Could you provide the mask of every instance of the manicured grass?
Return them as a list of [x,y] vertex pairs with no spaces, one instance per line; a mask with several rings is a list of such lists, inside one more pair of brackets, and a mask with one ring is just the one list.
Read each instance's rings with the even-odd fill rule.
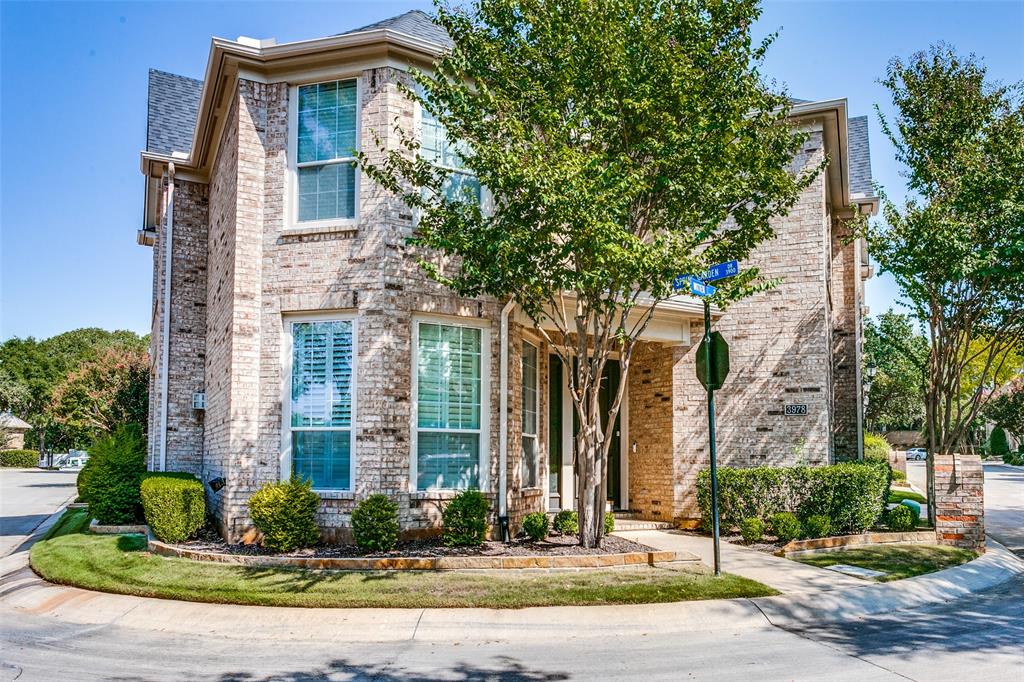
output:
[[35,571],[48,581],[101,591],[142,596],[219,603],[278,606],[323,607],[471,607],[514,608],[555,605],[632,604],[777,595],[771,588],[752,580],[728,574],[718,578],[706,573],[658,569],[531,573],[401,572],[341,572],[233,566],[154,556],[145,551],[145,540],[139,536],[100,536],[82,533],[84,512],[74,510],[59,522],[67,533],[54,535],[32,547],[31,564]]
[[820,567],[825,567],[837,564],[844,564],[886,572],[888,574],[875,579],[881,583],[925,574],[965,563],[976,558],[977,553],[959,548],[931,545],[894,545],[851,549],[819,553],[793,557],[795,561]]
[[910,490],[892,489],[887,502],[897,504],[906,499],[915,501],[923,505],[927,504],[927,500],[926,497],[916,492]]

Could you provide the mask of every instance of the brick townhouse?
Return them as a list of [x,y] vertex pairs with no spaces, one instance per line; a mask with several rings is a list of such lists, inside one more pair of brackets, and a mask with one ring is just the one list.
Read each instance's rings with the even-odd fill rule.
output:
[[[378,156],[375,134],[391,149],[398,145],[392,122],[419,133],[424,152],[451,159],[443,131],[397,88],[409,64],[427,68],[449,41],[424,13],[412,12],[338,35],[285,44],[242,37],[235,41],[214,38],[203,80],[150,71],[146,150],[140,155],[145,184],[145,223],[138,241],[153,248],[152,369],[150,399],[150,469],[190,471],[206,482],[223,479],[222,489],[207,488],[210,507],[227,538],[238,539],[248,530],[247,499],[260,485],[298,473],[312,480],[323,499],[319,520],[328,539],[344,539],[353,505],[369,494],[383,491],[398,501],[402,525],[409,534],[429,532],[438,524],[441,505],[459,489],[478,486],[517,524],[528,511],[573,507],[572,421],[564,368],[520,313],[498,300],[460,298],[425,276],[406,242],[414,226],[411,211],[352,166],[352,148]],[[866,118],[848,118],[845,99],[794,104],[791,122],[811,132],[792,169],[831,161],[752,260],[785,285],[715,313],[715,325],[730,342],[732,374],[717,398],[721,462],[732,465],[820,464],[858,457],[861,416],[860,361],[863,283],[871,272],[863,242],[845,238],[840,220],[852,205],[874,213]],[[695,476],[707,463],[705,398],[694,372],[694,355],[702,332],[701,303],[684,295],[660,305],[630,371],[608,481],[609,505],[645,519],[685,524],[696,517]],[[611,366],[607,384],[618,385],[618,369]]]

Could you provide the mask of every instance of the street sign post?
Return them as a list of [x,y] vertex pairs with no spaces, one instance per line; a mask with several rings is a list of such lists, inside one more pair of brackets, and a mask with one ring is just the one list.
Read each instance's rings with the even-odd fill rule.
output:
[[712,519],[715,576],[721,576],[720,545],[720,523],[718,507],[718,492],[715,426],[714,391],[721,388],[729,371],[728,344],[719,332],[711,333],[710,298],[718,290],[707,283],[739,274],[738,262],[733,260],[713,266],[699,276],[678,275],[672,284],[675,290],[688,290],[691,294],[702,298],[704,310],[704,335],[698,350],[696,367],[698,378],[707,391]]

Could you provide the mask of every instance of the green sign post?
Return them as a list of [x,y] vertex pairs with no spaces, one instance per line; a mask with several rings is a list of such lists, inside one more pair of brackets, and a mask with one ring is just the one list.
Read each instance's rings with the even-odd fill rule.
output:
[[707,392],[711,489],[712,522],[715,576],[721,575],[720,547],[720,524],[718,506],[718,490],[715,427],[714,392],[722,387],[729,372],[728,344],[720,333],[711,331],[710,298],[716,291],[715,287],[708,285],[707,281],[713,281],[738,274],[738,265],[736,260],[714,266],[700,278],[683,276],[677,277],[673,287],[677,289],[688,288],[691,293],[703,298],[704,316],[704,335],[697,352],[696,365],[697,377]]

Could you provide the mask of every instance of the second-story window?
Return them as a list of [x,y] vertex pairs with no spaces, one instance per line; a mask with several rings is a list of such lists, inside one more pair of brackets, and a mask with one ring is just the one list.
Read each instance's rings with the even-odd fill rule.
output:
[[420,150],[421,156],[436,166],[448,171],[442,190],[448,200],[460,199],[480,203],[482,195],[480,183],[472,172],[465,167],[464,156],[466,152],[465,145],[450,140],[443,125],[425,106],[421,106]]
[[298,122],[296,160],[297,174],[297,222],[354,219],[356,209],[356,183],[355,156],[357,148],[357,81],[353,79],[298,86]]

